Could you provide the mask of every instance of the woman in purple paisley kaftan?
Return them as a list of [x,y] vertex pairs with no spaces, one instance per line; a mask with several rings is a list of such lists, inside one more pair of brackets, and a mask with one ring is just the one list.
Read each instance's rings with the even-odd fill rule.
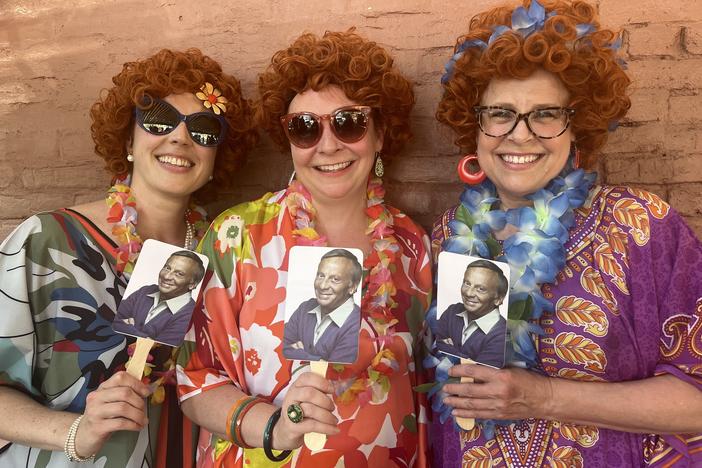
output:
[[[669,373],[702,389],[702,246],[678,214],[656,195],[632,188],[596,186],[591,190],[591,204],[576,211],[576,221],[567,244],[567,264],[553,284],[543,286],[542,293],[555,305],[555,314],[544,313],[539,322],[546,333],[537,341],[539,359],[544,371],[553,377],[586,381],[628,381]],[[526,420],[510,426],[496,428],[494,438],[486,439],[479,426],[468,432],[455,430],[452,419],[441,425],[435,418],[430,433],[435,456],[435,466],[610,466],[614,467],[665,466],[679,462],[683,465],[698,466],[702,463],[702,435],[686,434],[664,436],[632,433],[542,420]],[[443,239],[453,234],[447,226],[455,211],[455,207],[444,214],[431,233],[434,247],[439,248]]]

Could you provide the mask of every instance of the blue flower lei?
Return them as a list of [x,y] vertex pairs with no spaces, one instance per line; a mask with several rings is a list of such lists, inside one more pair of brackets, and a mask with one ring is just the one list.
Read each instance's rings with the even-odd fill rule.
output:
[[[534,205],[505,211],[493,208],[499,200],[494,184],[487,179],[478,186],[467,186],[461,196],[454,220],[448,222],[453,235],[445,240],[441,248],[445,251],[494,259],[509,264],[511,280],[507,325],[509,337],[506,346],[506,361],[512,365],[536,370],[539,366],[532,334],[543,334],[543,330],[533,322],[545,311],[553,312],[553,304],[544,298],[541,292],[541,284],[554,282],[558,273],[565,265],[566,254],[565,245],[569,237],[568,231],[574,222],[574,210],[584,205],[597,174],[579,169],[573,170],[569,168],[549,183],[547,187],[527,196]],[[435,368],[436,382],[418,386],[417,391],[427,391],[432,401],[432,409],[442,424],[451,416],[452,408],[442,402],[446,394],[442,390],[444,385],[458,380],[447,375],[449,368],[459,363],[459,359],[445,354],[440,358],[430,354],[424,360],[424,368]],[[513,224],[520,230],[505,240],[501,248],[493,233],[504,228],[506,224]],[[495,424],[506,425],[513,421],[478,420],[487,437],[492,437]],[[428,324],[433,331],[436,327],[436,301],[427,313]],[[432,351],[436,351],[436,343],[432,343]]]

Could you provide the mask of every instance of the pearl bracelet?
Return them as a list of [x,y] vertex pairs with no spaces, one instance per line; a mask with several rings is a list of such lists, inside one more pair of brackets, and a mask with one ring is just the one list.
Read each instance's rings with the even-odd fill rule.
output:
[[64,444],[64,451],[67,457],[70,462],[90,462],[94,461],[95,454],[91,455],[88,457],[82,457],[78,455],[75,444],[76,440],[76,436],[79,425],[84,415],[80,415],[74,420],[69,429],[68,434],[66,440]]

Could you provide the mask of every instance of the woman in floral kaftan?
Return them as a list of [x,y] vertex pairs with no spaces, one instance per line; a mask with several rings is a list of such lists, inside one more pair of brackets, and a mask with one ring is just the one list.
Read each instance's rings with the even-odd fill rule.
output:
[[91,109],[92,133],[96,148],[116,182],[107,192],[107,199],[32,216],[20,225],[0,246],[0,437],[12,442],[0,455],[0,466],[65,467],[83,465],[120,468],[126,467],[191,466],[194,460],[191,423],[183,420],[174,394],[174,348],[157,346],[151,353],[143,383],[123,371],[135,340],[113,332],[111,325],[143,240],[152,238],[193,249],[206,228],[203,210],[190,203],[194,197],[205,201],[214,195],[213,177],[219,189],[231,181],[233,171],[255,141],[251,109],[241,95],[238,80],[223,73],[219,65],[196,49],[180,52],[165,49],[147,59],[127,63],[113,79],[114,85]]
[[[523,6],[495,8],[475,16],[448,64],[437,118],[457,132],[457,144],[468,153],[477,153],[478,172],[469,158],[459,166],[464,179],[470,183],[457,206],[444,213],[432,231],[435,249],[497,258],[510,263],[511,277],[508,360],[531,369],[495,369],[477,365],[455,365],[438,353],[426,363],[436,368],[436,378],[473,377],[476,383],[446,383],[433,399],[432,435],[436,466],[560,466],[567,467],[701,466],[702,455],[702,246],[679,216],[664,200],[643,190],[594,184],[595,175],[578,168],[592,168],[608,134],[631,105],[626,94],[629,80],[616,53],[620,43],[615,34],[599,25],[594,7],[586,2],[525,1]],[[479,420],[471,431],[458,430],[452,416]]]
[[[428,238],[419,226],[383,201],[382,157],[396,155],[409,137],[408,115],[414,101],[410,83],[398,72],[386,50],[350,31],[343,33],[328,32],[321,38],[307,33],[273,56],[271,65],[259,78],[260,99],[256,117],[278,145],[291,152],[296,175],[288,188],[227,210],[215,220],[200,246],[209,259],[213,275],[204,293],[204,308],[196,319],[179,358],[178,379],[183,411],[202,427],[198,466],[264,466],[369,467],[426,466],[426,409],[413,388],[418,382],[421,363],[415,364],[415,352],[429,299],[431,279]],[[283,358],[283,332],[289,250],[296,245],[323,245],[360,248],[365,254],[359,356],[352,365],[330,365],[325,378],[310,372],[310,363]],[[313,452],[303,445],[303,435],[312,431],[328,436],[322,450]]]

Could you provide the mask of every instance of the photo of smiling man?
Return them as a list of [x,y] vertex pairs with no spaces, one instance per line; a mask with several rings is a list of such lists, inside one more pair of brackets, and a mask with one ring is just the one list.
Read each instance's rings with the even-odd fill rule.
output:
[[192,292],[204,277],[205,267],[200,257],[193,252],[186,250],[179,250],[170,255],[159,272],[157,284],[149,284],[141,287],[123,299],[113,322],[113,329],[118,332],[133,336],[150,338],[158,342],[177,347],[182,341],[189,325],[195,305]]
[[460,291],[461,301],[448,306],[438,318],[436,330],[437,345],[440,350],[448,354],[470,359],[477,362],[495,367],[503,367],[505,358],[506,322],[499,309],[505,300],[509,286],[507,278],[500,267],[494,262],[482,259],[469,262],[462,276]]
[[286,358],[307,361],[325,361],[335,363],[353,363],[357,358],[360,322],[360,309],[353,296],[358,290],[362,276],[362,266],[355,254],[345,249],[332,249],[325,253],[320,259],[314,279],[314,298],[308,299],[301,303],[285,323],[283,354]]

